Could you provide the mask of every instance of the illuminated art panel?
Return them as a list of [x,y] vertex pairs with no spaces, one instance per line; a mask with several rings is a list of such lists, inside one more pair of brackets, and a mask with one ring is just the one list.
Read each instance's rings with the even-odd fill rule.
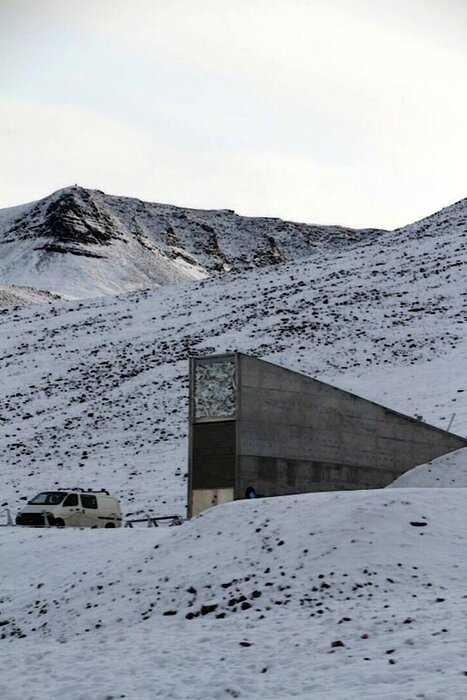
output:
[[236,395],[236,382],[235,357],[216,360],[200,360],[195,363],[194,419],[223,419],[235,417]]

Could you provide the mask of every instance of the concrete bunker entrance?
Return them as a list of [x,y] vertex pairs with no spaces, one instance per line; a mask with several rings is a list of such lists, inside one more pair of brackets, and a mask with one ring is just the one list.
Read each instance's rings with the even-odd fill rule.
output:
[[237,381],[237,358],[233,355],[224,355],[197,359],[190,364],[190,461],[189,469],[190,481],[189,512],[194,515],[211,506],[235,499],[235,484],[237,447],[236,443]]
[[193,494],[193,508],[194,512],[200,512],[208,507],[234,499],[235,475],[235,421],[219,421],[215,422],[197,423],[193,431],[193,478],[192,482]]
[[334,490],[380,488],[389,484],[408,469],[467,445],[466,439],[307,376],[241,353],[197,357],[190,360],[190,403],[188,511],[189,518],[218,503],[254,496],[270,496]]

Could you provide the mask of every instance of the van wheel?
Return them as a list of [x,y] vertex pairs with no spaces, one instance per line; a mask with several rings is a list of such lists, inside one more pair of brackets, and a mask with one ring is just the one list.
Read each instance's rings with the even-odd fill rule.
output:
[[107,522],[109,523],[106,523],[105,528],[115,528],[115,524],[111,522]]
[[63,519],[59,518],[57,518],[54,523],[56,527],[65,527],[65,523]]

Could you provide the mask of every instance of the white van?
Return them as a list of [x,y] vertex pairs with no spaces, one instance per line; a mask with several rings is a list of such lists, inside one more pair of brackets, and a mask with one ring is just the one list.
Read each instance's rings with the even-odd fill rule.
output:
[[46,527],[50,526],[65,527],[113,528],[122,526],[122,519],[119,501],[105,490],[98,491],[77,489],[62,490],[42,492],[29,501],[26,507],[19,512],[16,518],[16,525],[35,527]]

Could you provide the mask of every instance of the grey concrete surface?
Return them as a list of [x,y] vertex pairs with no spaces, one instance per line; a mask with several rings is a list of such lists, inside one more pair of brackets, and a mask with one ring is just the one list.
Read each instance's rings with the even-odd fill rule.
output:
[[[386,486],[401,474],[415,466],[467,445],[467,440],[307,376],[243,354],[236,354],[236,410],[235,417],[234,498],[243,498],[249,487],[253,487],[258,495],[268,496],[317,491],[377,488]],[[192,499],[193,483],[198,488],[214,488],[226,485],[221,458],[217,477],[212,465],[216,455],[210,454],[209,484],[197,475],[206,471],[198,457],[193,461],[193,445],[196,441],[196,422],[191,409],[189,488],[189,504]],[[214,357],[212,361],[222,361],[222,357]],[[191,404],[194,399],[191,387]],[[215,422],[210,427],[215,431]]]

